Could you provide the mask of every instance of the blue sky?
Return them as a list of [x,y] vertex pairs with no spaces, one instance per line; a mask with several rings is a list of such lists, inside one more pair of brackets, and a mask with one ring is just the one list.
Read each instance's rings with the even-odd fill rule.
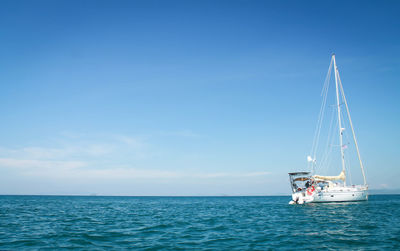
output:
[[2,1],[0,11],[0,194],[93,194],[116,195],[261,195],[289,193],[287,172],[305,170],[320,105],[320,93],[329,64],[331,53],[335,52],[365,165],[370,188],[399,188],[400,171],[397,158],[400,154],[400,109],[400,34],[399,3],[394,1],[153,1]]

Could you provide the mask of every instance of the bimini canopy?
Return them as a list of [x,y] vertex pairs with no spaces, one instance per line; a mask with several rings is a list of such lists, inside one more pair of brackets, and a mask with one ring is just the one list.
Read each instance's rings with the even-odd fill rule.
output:
[[294,172],[292,173],[287,173],[291,176],[295,176],[300,175],[302,176],[311,174],[309,173],[311,172]]
[[310,179],[309,177],[300,177],[293,179],[293,181],[306,181]]
[[305,181],[310,179],[310,172],[292,172],[294,173],[289,173],[290,180],[293,181]]

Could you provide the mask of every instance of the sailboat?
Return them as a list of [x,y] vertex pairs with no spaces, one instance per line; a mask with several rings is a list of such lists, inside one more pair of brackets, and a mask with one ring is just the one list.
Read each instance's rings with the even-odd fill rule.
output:
[[[335,56],[333,53],[324,86],[321,94],[323,98],[318,120],[311,153],[307,158],[310,170],[303,172],[295,172],[289,173],[289,177],[292,193],[292,199],[288,204],[297,204],[327,202],[342,202],[363,201],[368,200],[368,187],[365,174],[364,167],[361,157],[350,114],[336,62]],[[320,151],[318,149],[322,131],[322,126],[328,98],[329,83],[331,78],[332,66],[334,71],[335,87],[335,96],[332,107],[332,114],[331,123],[327,132],[327,143],[325,144],[327,149]],[[347,154],[348,145],[354,146],[357,158],[355,158],[357,163],[360,167],[362,176],[362,184],[358,185],[352,184],[348,179],[350,167],[355,165],[348,163],[350,158]],[[333,161],[326,161],[331,158],[327,156],[332,154],[335,147],[337,152],[336,162],[332,162],[339,173],[339,166],[341,166],[341,172],[335,176],[331,176],[316,174],[317,170],[327,169],[327,166]],[[346,139],[355,143],[346,143],[344,138],[345,130],[345,120],[350,127],[351,137]],[[316,157],[318,152],[323,152],[321,162]],[[339,137],[332,136],[337,133]],[[338,143],[335,146],[334,141]]]

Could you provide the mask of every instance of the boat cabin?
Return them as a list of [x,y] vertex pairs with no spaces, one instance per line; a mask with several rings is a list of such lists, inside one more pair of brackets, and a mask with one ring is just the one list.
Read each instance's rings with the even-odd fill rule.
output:
[[311,177],[311,176],[310,172],[296,172],[294,173],[289,173],[289,177],[291,185],[292,191],[294,193],[302,191],[304,191],[310,186],[313,181]]

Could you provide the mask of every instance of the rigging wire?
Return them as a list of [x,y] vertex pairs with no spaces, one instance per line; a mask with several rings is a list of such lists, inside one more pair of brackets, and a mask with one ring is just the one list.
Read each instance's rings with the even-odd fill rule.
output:
[[[314,167],[315,165],[316,156],[316,152],[318,148],[319,141],[321,129],[325,111],[327,95],[328,94],[330,79],[332,66],[333,58],[330,63],[323,87],[321,93],[322,98],[322,102],[317,122],[316,130],[314,136],[312,147],[310,153],[311,158],[312,158],[311,162],[311,166]],[[313,168],[312,171],[314,171]]]
[[325,147],[324,149],[324,153],[321,156],[321,165],[320,163],[321,170],[326,169],[327,169],[328,159],[331,155],[331,153],[333,149],[333,139],[334,139],[332,135],[333,135],[334,127],[334,122],[338,123],[337,120],[337,118],[333,115],[335,115],[335,112],[333,108],[331,111],[331,116],[330,123],[328,131],[328,134]]

